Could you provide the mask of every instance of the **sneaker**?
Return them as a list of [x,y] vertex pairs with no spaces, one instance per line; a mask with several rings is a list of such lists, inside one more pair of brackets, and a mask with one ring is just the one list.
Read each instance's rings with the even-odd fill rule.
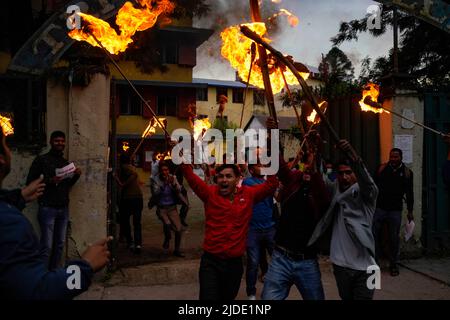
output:
[[186,256],[179,251],[175,251],[174,250],[173,255],[177,257],[183,258]]
[[254,295],[250,295],[249,297],[248,295],[248,300],[254,301],[255,299],[256,301],[256,296]]

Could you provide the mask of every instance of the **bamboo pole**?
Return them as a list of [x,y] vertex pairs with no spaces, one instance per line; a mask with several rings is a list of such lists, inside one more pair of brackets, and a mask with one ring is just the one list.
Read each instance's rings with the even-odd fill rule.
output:
[[[259,64],[262,73],[265,90],[268,107],[270,116],[277,122],[277,118],[274,100],[273,90],[271,85],[269,71],[267,63],[267,53],[263,46],[259,45],[258,47],[259,59]],[[253,22],[262,22],[259,5],[259,0],[250,0],[250,6],[251,14]]]
[[326,126],[335,142],[339,142],[340,139],[337,133],[318,105],[318,104],[306,82],[301,76],[298,71],[295,67],[293,63],[287,59],[284,55],[266,42],[258,35],[248,28],[248,27],[241,25],[240,29],[243,34],[263,47],[268,50],[277,58],[279,62],[283,63],[287,67],[288,67],[297,79],[307,99],[310,101],[313,108],[316,111],[324,125]]

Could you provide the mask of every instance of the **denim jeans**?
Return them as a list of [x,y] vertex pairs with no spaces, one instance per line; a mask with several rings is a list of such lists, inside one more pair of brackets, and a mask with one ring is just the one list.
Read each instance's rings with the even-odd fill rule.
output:
[[296,286],[304,300],[324,300],[324,292],[321,280],[321,274],[317,260],[318,259],[293,260],[277,250],[274,250],[268,272],[265,277],[264,286],[262,296],[262,300],[283,300],[287,298],[292,285]]
[[247,244],[247,255],[246,278],[246,286],[247,296],[254,295],[256,294],[256,286],[258,270],[258,266],[259,266],[262,258],[261,254],[266,254],[266,248],[271,256],[273,251],[274,245],[274,238],[276,230],[273,226],[272,228],[267,229],[263,230],[254,230],[250,229],[248,233]]
[[378,261],[382,255],[382,251],[383,245],[381,237],[382,237],[382,231],[383,223],[387,222],[389,237],[389,256],[390,264],[393,265],[397,264],[399,253],[399,236],[401,224],[402,217],[401,216],[401,211],[388,211],[377,208],[374,215],[373,220],[373,224],[372,229],[375,241],[376,257]]
[[62,255],[64,248],[66,236],[67,226],[69,218],[69,214],[68,207],[63,207],[59,208],[40,206],[38,213],[38,219],[41,231],[40,243],[42,255],[48,264],[49,271],[55,269],[60,265]]

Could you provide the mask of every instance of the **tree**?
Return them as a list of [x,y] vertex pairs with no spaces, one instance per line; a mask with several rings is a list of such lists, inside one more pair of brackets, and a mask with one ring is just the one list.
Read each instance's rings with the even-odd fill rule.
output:
[[334,45],[330,50],[325,57],[322,57],[322,61],[319,66],[319,70],[322,74],[323,80],[333,82],[352,82],[354,75],[354,68],[351,61],[348,58],[344,52]]
[[[434,26],[407,14],[399,10],[397,22],[400,33],[398,58],[399,62],[399,72],[410,75],[413,79],[412,83],[417,87],[450,86],[450,34]],[[360,33],[365,32],[369,32],[374,36],[378,36],[385,33],[393,23],[393,9],[383,4],[381,18],[381,29],[367,29],[367,16],[361,19],[342,23],[338,34],[332,39],[333,45],[338,45],[346,41],[357,40]],[[391,51],[388,56],[377,58],[373,64],[366,64],[367,72],[368,77],[377,77],[393,72],[393,52]]]

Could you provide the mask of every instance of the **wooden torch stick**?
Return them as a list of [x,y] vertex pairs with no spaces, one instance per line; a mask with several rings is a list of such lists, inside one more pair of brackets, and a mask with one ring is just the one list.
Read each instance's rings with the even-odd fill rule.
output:
[[430,131],[443,137],[448,136],[444,133],[439,131],[425,125],[421,123],[408,118],[396,112],[385,108],[379,103],[372,100],[370,96],[368,96],[364,99],[364,103],[374,108],[378,109],[382,109],[412,123],[417,125],[425,129]]
[[[258,47],[259,59],[259,64],[261,71],[263,79],[265,90],[268,107],[270,116],[277,122],[277,116],[275,107],[274,98],[273,92],[271,84],[269,71],[267,63],[267,53],[263,46],[259,45]],[[252,18],[253,22],[262,22],[259,5],[259,0],[250,0],[250,6]]]
[[263,47],[268,50],[277,58],[279,62],[283,63],[287,67],[288,67],[297,79],[307,99],[310,101],[313,108],[317,113],[321,119],[324,125],[326,126],[335,142],[339,142],[340,139],[337,133],[332,126],[321,110],[305,80],[304,80],[291,61],[290,61],[280,52],[263,40],[259,35],[255,33],[247,27],[243,25],[241,25],[240,29],[243,34]]
[[122,76],[127,82],[140,99],[149,110],[155,119],[163,130],[167,138],[171,136],[164,126],[160,121],[155,113],[151,107],[148,103],[142,96],[136,88],[123,72],[120,67],[113,58],[109,52],[102,44],[93,33],[89,33],[93,38],[104,51],[113,64]]

